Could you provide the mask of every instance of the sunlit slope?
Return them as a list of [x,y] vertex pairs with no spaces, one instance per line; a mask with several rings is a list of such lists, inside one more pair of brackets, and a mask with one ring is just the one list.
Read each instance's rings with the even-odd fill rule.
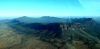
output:
[[0,48],[5,48],[13,45],[18,44],[21,42],[21,37],[20,39],[21,36],[13,32],[16,32],[5,23],[1,23],[0,26]]
[[0,23],[0,49],[44,49],[49,48],[47,49],[51,48],[49,49],[54,49],[56,48],[51,45],[45,42],[41,41],[36,38],[35,38],[32,36],[27,36],[29,35],[25,36],[24,34],[18,34],[18,32],[10,27],[7,23]]

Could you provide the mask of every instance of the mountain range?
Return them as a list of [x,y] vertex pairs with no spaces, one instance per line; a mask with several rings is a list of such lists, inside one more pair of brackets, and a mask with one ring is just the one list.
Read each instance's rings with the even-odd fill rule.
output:
[[[5,20],[0,21],[0,36],[1,34],[0,39],[1,37],[0,42],[1,40],[0,45],[3,45],[1,46],[0,47],[0,49],[100,49],[100,38],[99,34],[100,36],[100,30],[99,32],[100,27],[99,24],[100,26],[99,20],[97,23],[96,19],[92,18],[59,18],[55,17],[45,16],[38,18],[33,18],[25,16],[21,17],[8,20],[3,21]],[[9,39],[11,40],[8,40]],[[11,43],[13,44],[10,44]]]

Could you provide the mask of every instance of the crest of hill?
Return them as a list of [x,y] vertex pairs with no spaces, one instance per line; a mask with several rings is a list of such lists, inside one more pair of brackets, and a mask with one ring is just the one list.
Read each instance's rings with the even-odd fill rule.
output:
[[20,18],[13,19],[13,22],[17,21],[25,23],[61,23],[66,22],[66,19],[56,17],[44,16],[39,18],[35,18],[24,16],[22,17],[18,17]]

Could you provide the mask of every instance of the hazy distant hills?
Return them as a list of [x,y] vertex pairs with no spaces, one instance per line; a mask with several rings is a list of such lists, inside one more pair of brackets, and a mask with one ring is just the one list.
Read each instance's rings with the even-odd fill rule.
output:
[[61,23],[66,22],[66,19],[54,17],[45,16],[38,18],[33,18],[25,16],[21,17],[20,17],[13,20],[14,21],[19,21],[25,23]]
[[94,20],[100,23],[100,17],[93,17]]

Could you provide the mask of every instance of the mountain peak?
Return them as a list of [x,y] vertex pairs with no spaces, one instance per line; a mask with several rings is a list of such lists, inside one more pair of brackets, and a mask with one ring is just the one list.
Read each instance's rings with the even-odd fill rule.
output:
[[40,18],[55,18],[57,17],[47,16],[43,16]]

